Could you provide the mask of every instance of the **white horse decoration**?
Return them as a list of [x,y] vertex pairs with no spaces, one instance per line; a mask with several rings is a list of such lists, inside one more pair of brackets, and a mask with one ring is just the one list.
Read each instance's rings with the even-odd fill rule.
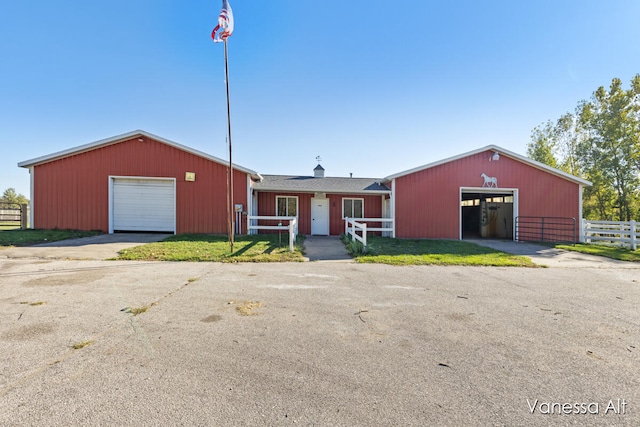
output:
[[490,177],[484,173],[482,173],[481,176],[484,180],[482,187],[497,187],[497,178],[495,177]]

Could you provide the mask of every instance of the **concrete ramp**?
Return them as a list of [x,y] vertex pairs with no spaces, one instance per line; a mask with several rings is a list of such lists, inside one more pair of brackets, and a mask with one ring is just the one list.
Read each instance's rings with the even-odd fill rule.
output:
[[307,236],[304,242],[305,253],[309,261],[351,261],[352,258],[347,251],[344,245],[338,236]]

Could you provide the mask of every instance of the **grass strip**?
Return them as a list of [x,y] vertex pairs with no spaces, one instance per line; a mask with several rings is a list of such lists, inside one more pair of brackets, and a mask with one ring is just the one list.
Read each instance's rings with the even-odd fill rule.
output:
[[471,243],[455,240],[407,239],[396,239],[383,237],[369,236],[368,241],[367,254],[355,256],[356,261],[362,263],[381,263],[393,265],[450,265],[536,267],[529,257],[513,255]]
[[304,238],[300,235],[294,247],[294,252],[289,252],[288,235],[269,234],[245,236],[236,236],[234,246],[234,253],[230,252],[230,246],[226,235],[183,234],[181,235],[171,236],[162,241],[139,246],[120,251],[117,260],[173,261],[208,262],[297,262],[304,261],[302,243]]
[[636,251],[622,247],[600,244],[581,244],[569,245],[559,244],[554,247],[561,249],[605,257],[618,260],[632,262],[640,262],[640,251],[636,250]]
[[21,246],[26,246],[75,238],[86,237],[101,234],[99,231],[80,231],[74,230],[48,229],[33,229],[19,230],[0,230],[0,247]]

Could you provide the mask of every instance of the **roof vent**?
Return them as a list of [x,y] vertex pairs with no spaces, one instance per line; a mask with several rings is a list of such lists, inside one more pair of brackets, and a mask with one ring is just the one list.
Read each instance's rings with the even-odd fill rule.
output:
[[325,169],[319,164],[314,168],[314,177],[317,178],[324,178],[324,173]]

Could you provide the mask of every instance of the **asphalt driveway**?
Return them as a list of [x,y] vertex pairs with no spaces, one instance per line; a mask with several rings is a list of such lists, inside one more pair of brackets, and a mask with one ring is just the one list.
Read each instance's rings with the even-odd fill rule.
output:
[[[640,425],[640,279],[637,270],[564,268],[402,267],[335,262],[276,264],[166,263],[105,261],[71,261],[5,258],[0,262],[0,425],[427,425]],[[584,407],[595,413],[572,413]]]

